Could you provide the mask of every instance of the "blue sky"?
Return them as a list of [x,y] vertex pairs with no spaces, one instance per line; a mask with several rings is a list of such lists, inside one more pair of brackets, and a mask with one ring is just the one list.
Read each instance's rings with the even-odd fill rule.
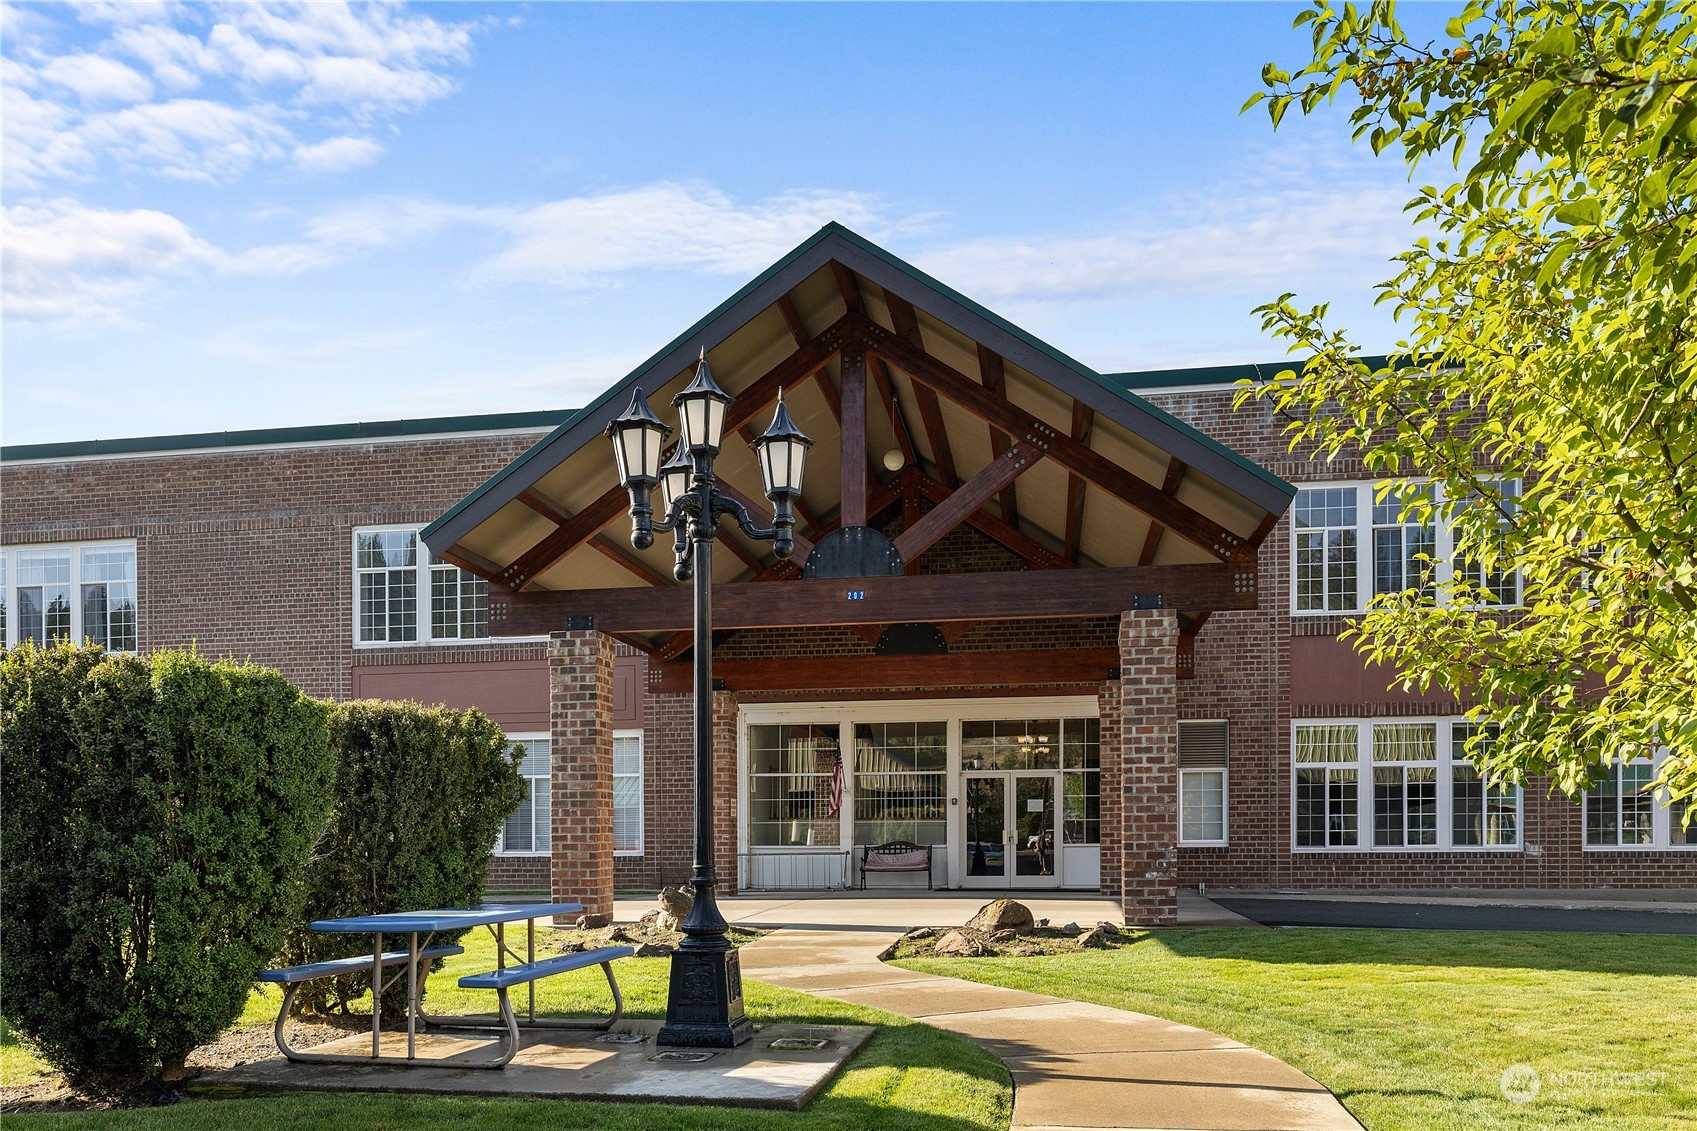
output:
[[1270,130],[1264,113],[1237,114],[1266,61],[1301,62],[1306,36],[1289,28],[1296,4],[751,4],[91,5],[4,8],[4,304],[0,436],[15,443],[575,406],[613,381],[826,221],[837,219],[1102,371],[1277,358],[1250,308],[1288,289],[1332,309],[1371,352],[1391,346],[1395,330],[1370,296],[1410,232],[1400,207],[1412,193],[1400,161],[1350,146],[1342,110]]

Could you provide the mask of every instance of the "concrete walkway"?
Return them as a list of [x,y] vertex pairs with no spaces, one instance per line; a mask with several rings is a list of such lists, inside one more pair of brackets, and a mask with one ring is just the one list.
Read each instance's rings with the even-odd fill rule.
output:
[[[817,900],[788,901],[788,906],[747,907],[748,899],[724,900],[727,918],[771,928],[785,917],[815,920],[808,928],[783,927],[741,949],[742,972],[749,978],[912,1017],[971,1039],[997,1055],[1008,1067],[1016,1087],[1012,1127],[1024,1131],[1092,1129],[1174,1129],[1359,1131],[1359,1125],[1323,1086],[1274,1057],[1215,1034],[1137,1013],[900,969],[881,962],[878,957],[908,926],[963,920],[969,915],[908,901],[838,901],[823,909]],[[1118,910],[1110,900],[1024,900],[1036,916],[1088,924],[1109,917],[1084,904],[1100,903]],[[835,927],[816,922],[832,910],[856,912]],[[897,917],[906,921],[896,926],[864,922]],[[984,899],[969,896],[974,908]]]

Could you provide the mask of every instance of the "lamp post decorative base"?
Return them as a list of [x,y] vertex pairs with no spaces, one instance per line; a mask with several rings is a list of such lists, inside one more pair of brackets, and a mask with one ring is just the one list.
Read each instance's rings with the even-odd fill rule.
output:
[[738,954],[734,948],[686,949],[688,940],[671,957],[667,1020],[656,1036],[656,1043],[661,1046],[732,1048],[752,1040],[753,1026],[744,1013]]

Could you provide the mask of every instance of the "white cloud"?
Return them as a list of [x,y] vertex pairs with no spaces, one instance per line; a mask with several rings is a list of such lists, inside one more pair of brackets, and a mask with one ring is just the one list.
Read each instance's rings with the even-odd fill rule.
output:
[[456,84],[446,70],[469,60],[474,25],[444,23],[393,4],[236,3],[212,5],[98,5],[67,9],[84,23],[110,33],[90,50],[56,51],[52,9],[6,18],[21,33],[6,43],[5,181],[12,186],[38,189],[55,180],[91,178],[108,159],[124,168],[180,179],[226,182],[257,164],[294,159],[309,172],[341,171],[366,163],[382,151],[370,141],[356,148],[346,136],[352,118],[361,128],[451,94]]
[[1140,217],[1088,235],[981,238],[918,255],[920,267],[972,295],[986,300],[1034,303],[1106,301],[1181,293],[1271,293],[1325,276],[1334,276],[1340,266],[1369,266],[1383,274],[1389,256],[1409,244],[1410,229],[1401,209],[1411,193],[1406,186],[1357,184],[1315,189],[1264,190],[1221,202],[1209,202]]
[[74,92],[85,103],[129,103],[142,101],[152,97],[154,85],[146,76],[121,62],[89,53],[53,57],[39,68],[38,75],[46,81]]
[[383,146],[370,139],[343,135],[310,145],[297,146],[293,152],[296,165],[310,172],[339,172],[369,164],[383,153]]
[[221,260],[221,253],[174,217],[154,210],[111,211],[87,207],[74,200],[61,199],[6,207],[0,220],[0,240],[5,246],[3,297],[8,318],[75,323],[124,320],[132,307],[163,294],[165,279]]
[[589,286],[606,276],[631,269],[661,267],[736,273],[761,270],[831,219],[872,230],[889,230],[876,197],[850,192],[791,192],[743,205],[708,185],[663,182],[622,192],[564,199],[529,208],[505,221],[511,245],[475,268],[474,278],[487,282],[538,282],[571,287]]

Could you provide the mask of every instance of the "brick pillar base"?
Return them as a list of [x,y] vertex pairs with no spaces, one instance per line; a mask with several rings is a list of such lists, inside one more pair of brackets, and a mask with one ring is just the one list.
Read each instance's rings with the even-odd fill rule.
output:
[[1175,925],[1177,920],[1177,616],[1167,610],[1139,610],[1122,613],[1119,635],[1121,661],[1119,735],[1120,739],[1121,901],[1127,925]]
[[713,861],[718,882],[717,891],[721,896],[735,894],[738,889],[736,846],[737,815],[742,805],[742,791],[737,772],[737,719],[738,705],[735,694],[730,692],[714,692],[712,697],[714,801],[713,828]]
[[613,815],[612,782],[614,640],[604,633],[590,630],[554,632],[548,644],[551,721],[551,891],[554,901],[580,903],[593,924],[609,922],[613,911]]

